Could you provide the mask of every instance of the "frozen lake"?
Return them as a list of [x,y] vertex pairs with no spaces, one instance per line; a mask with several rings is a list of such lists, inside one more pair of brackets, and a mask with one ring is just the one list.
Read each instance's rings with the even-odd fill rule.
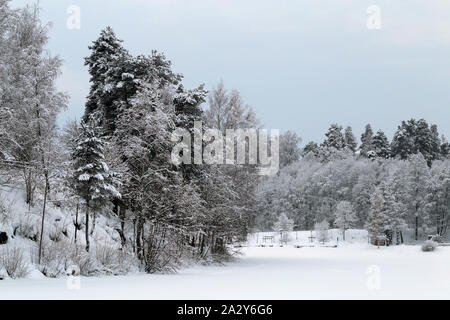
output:
[[243,255],[234,261],[223,266],[198,266],[181,270],[178,274],[168,275],[150,275],[142,274],[116,277],[80,278],[80,289],[68,289],[67,278],[51,279],[34,277],[29,279],[0,281],[0,299],[349,299],[419,299],[450,299],[450,248],[439,247],[437,251],[429,253],[422,253],[419,246],[400,246],[378,249],[369,245],[356,244],[335,248],[302,248],[282,247],[264,248],[252,247],[243,249]]

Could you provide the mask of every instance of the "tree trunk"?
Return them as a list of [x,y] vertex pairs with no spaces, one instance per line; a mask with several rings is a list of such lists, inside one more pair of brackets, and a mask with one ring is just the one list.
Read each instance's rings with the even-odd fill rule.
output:
[[121,228],[121,237],[122,247],[124,248],[126,244],[125,230],[125,223],[126,211],[125,204],[121,201],[120,200],[119,209],[119,213]]
[[201,234],[201,238],[200,251],[200,255],[202,255],[204,251],[205,241],[205,235],[203,234]]
[[39,246],[38,263],[39,264],[41,263],[42,249],[42,245],[44,229],[45,215],[46,205],[48,189],[48,181],[46,178],[46,184],[45,184],[43,208],[41,225],[40,240]]
[[86,226],[85,227],[86,247],[86,251],[89,252],[89,246],[90,248],[89,239],[89,200],[87,200],[86,203],[86,218],[85,222]]
[[77,202],[76,211],[75,229],[74,235],[75,239],[74,238],[75,245],[77,242],[77,238],[78,224],[78,220],[79,206],[79,202]]
[[95,229],[96,223],[96,215],[97,215],[95,210],[94,209],[93,216],[93,223],[91,231],[90,232],[92,236],[93,234]]
[[136,253],[139,260],[142,260],[143,256],[142,255],[142,245],[141,240],[143,225],[143,220],[140,214],[139,214],[137,222],[136,231]]
[[417,242],[418,238],[418,229],[419,219],[417,214],[416,213],[415,220],[415,239]]

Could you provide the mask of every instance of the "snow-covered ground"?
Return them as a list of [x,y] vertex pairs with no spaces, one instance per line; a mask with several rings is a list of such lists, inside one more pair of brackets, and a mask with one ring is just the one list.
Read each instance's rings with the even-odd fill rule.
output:
[[182,270],[178,274],[166,275],[146,275],[142,274],[116,277],[81,278],[80,289],[68,289],[67,278],[52,279],[35,277],[28,279],[0,281],[0,299],[350,299],[450,299],[450,247],[439,247],[436,252],[425,253],[421,251],[419,246],[396,246],[378,249],[366,244],[353,244],[332,248],[325,248],[261,247],[242,248],[243,254],[235,261],[222,266],[199,266]]

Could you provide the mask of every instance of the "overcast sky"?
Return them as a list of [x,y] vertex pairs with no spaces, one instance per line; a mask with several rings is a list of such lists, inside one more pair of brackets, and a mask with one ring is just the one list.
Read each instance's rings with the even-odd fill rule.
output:
[[[63,75],[59,81],[60,88],[71,95],[70,109],[60,116],[59,123],[82,115],[89,87],[87,70],[82,59],[89,54],[88,46],[105,26],[110,25],[132,53],[150,54],[152,49],[162,51],[172,60],[174,71],[184,73],[186,88],[205,83],[209,89],[223,78],[226,87],[239,89],[247,103],[253,107],[266,128],[290,129],[295,131],[305,140],[321,141],[329,125],[334,122],[352,126],[358,138],[366,123],[370,122],[375,130],[383,129],[390,138],[400,121],[412,117],[425,119],[438,125],[441,133],[450,136],[450,0],[397,0],[375,1],[355,0],[150,0],[40,0],[43,22],[53,22],[49,49],[64,60]],[[367,29],[367,7],[376,4],[381,10],[381,30]],[[81,30],[67,29],[67,7],[77,5],[81,10]],[[12,7],[34,2],[25,0],[12,0]]]

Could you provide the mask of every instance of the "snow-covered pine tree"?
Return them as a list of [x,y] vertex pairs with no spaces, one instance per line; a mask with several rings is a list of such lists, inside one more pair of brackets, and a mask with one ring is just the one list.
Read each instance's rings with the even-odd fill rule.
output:
[[[194,121],[201,121],[203,116],[203,111],[200,105],[206,101],[207,93],[203,85],[191,90],[185,90],[181,84],[177,90],[173,98],[173,103],[175,110],[175,125],[179,128],[183,128],[187,130],[191,133],[191,141],[194,141]],[[183,164],[179,167],[183,174],[184,178],[190,181],[193,179],[199,178],[202,174],[203,168],[197,165]],[[194,145],[192,145],[191,154],[191,160],[194,164]]]
[[344,136],[342,132],[343,127],[337,124],[332,124],[325,135],[326,135],[326,139],[325,140],[322,144],[323,147],[336,149],[337,150],[342,150],[345,146],[345,141]]
[[85,120],[91,115],[95,115],[96,119],[100,120],[104,131],[103,134],[112,135],[116,128],[116,124],[119,114],[130,107],[133,99],[143,84],[150,83],[158,87],[163,87],[170,84],[177,85],[183,76],[173,73],[171,69],[171,63],[163,54],[153,50],[151,56],[141,56],[134,57],[122,46],[122,40],[118,39],[111,27],[106,27],[100,34],[99,38],[89,47],[91,53],[89,57],[85,58],[85,63],[89,68],[91,87],[86,106],[84,118]]
[[88,48],[91,50],[90,56],[85,58],[85,64],[89,69],[91,87],[86,105],[84,119],[86,122],[91,116],[102,123],[106,134],[112,133],[115,128],[115,120],[119,111],[117,110],[124,97],[119,97],[117,89],[123,88],[123,84],[119,85],[122,80],[133,80],[133,75],[128,75],[122,79],[122,74],[125,74],[125,65],[131,58],[130,54],[122,45],[123,40],[119,40],[110,26],[101,31],[99,38]]
[[437,130],[437,126],[433,125],[430,127],[428,123],[423,119],[418,120],[410,119],[410,120],[402,122],[401,126],[399,126],[394,136],[391,146],[392,156],[405,160],[411,155],[414,154],[421,153],[426,160],[429,167],[431,167],[432,162],[440,157],[440,143],[439,134]]
[[90,209],[95,205],[102,204],[105,200],[113,198],[121,198],[121,194],[117,191],[116,187],[119,183],[116,178],[114,172],[110,171],[108,166],[105,161],[105,157],[103,153],[105,143],[99,135],[97,126],[95,127],[92,117],[89,121],[81,123],[80,134],[77,140],[77,145],[72,155],[74,167],[73,186],[80,198],[84,200],[86,207],[85,231],[86,241],[86,251],[89,251],[89,221]]
[[364,132],[361,136],[361,144],[359,148],[360,151],[360,155],[363,157],[368,158],[368,152],[372,150],[373,150],[372,144],[373,136],[373,131],[370,124],[367,124]]
[[312,157],[316,157],[318,154],[319,147],[317,143],[312,141],[308,143],[307,143],[303,149],[302,150],[302,157],[308,157],[306,156]]
[[375,157],[379,158],[388,159],[389,158],[391,153],[390,149],[390,145],[388,140],[384,132],[380,130],[379,130],[372,139],[372,144],[371,150],[367,152],[367,157],[370,158]]
[[344,132],[344,136],[345,146],[348,150],[352,151],[353,153],[356,152],[358,146],[356,140],[355,136],[354,136],[352,127],[351,126],[347,126]]
[[414,136],[414,132],[416,129],[416,122],[413,118],[407,122],[402,120],[402,124],[397,128],[397,130],[394,135],[393,139],[391,143],[391,150],[393,158],[407,159],[409,155],[416,153],[415,141]]
[[449,159],[450,157],[450,144],[445,137],[446,136],[442,136],[441,139],[441,145],[440,149],[441,157],[444,159]]
[[439,150],[440,146],[440,141],[439,134],[435,125],[430,126],[425,119],[419,119],[416,123],[416,127],[414,131],[415,153],[422,153],[427,162],[428,166],[431,167],[433,161],[439,158],[440,154]]
[[430,126],[431,136],[431,150],[430,148],[431,155],[431,159],[432,161],[437,160],[442,158],[441,151],[441,147],[442,141],[439,134],[437,125],[434,124]]

